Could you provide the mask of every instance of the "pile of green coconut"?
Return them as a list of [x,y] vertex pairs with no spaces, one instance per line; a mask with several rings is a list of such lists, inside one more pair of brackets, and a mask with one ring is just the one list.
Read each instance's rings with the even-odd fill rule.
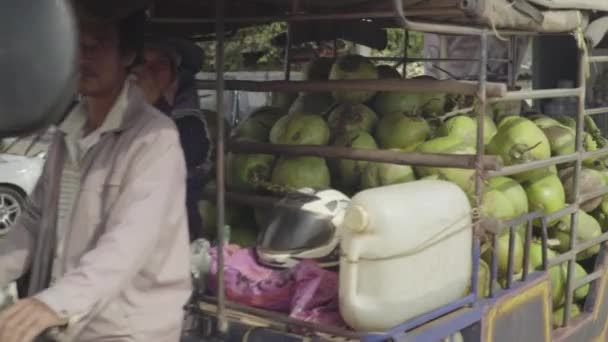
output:
[[[256,110],[229,134],[233,140],[289,145],[316,145],[426,153],[459,154],[475,154],[477,141],[476,101],[471,98],[434,93],[355,91],[335,91],[331,93],[315,92],[294,94],[273,93],[271,105]],[[475,170],[413,166],[361,161],[261,154],[231,154],[227,156],[227,186],[230,190],[253,193],[294,190],[305,187],[318,188],[334,188],[351,195],[366,189],[430,178],[450,181],[462,188],[474,203]],[[485,153],[500,157],[505,165],[514,165],[572,154],[575,150],[575,121],[569,117],[553,118],[539,114],[524,117],[520,115],[521,102],[491,104],[483,117]],[[549,215],[566,207],[572,191],[574,165],[564,164],[505,177],[497,177],[486,180],[481,209],[484,218],[507,221],[538,210]],[[336,59],[320,58],[310,63],[304,70],[304,80],[363,80],[401,77],[398,71],[386,65],[377,66],[368,59],[358,55],[347,55]],[[583,203],[578,214],[577,243],[582,243],[600,235],[608,229],[608,197],[597,197]],[[251,244],[255,242],[256,228],[251,228],[251,222],[257,222],[258,227],[264,225],[269,212],[229,206],[227,221],[237,232],[242,225],[247,227],[237,240]],[[580,182],[580,194],[586,194],[608,184],[608,165],[604,159],[585,160]],[[550,257],[569,250],[570,215],[547,222],[551,240]],[[565,264],[551,268],[553,304],[557,318],[563,305],[566,273]],[[507,274],[509,233],[500,234],[496,248],[499,280],[491,286],[505,286]],[[591,118],[586,118],[584,146],[587,151],[593,151],[606,146],[606,141]],[[582,277],[592,270],[599,245],[578,254],[575,279]],[[521,225],[515,237],[513,275],[516,281],[522,272],[525,226]],[[480,277],[480,294],[488,294],[492,248],[485,243]],[[532,244],[530,270],[541,268],[541,245],[536,239]],[[573,315],[577,314],[589,291],[589,285],[576,289]],[[210,202],[202,202],[207,224],[213,226],[214,208]],[[534,235],[538,235],[541,222],[534,222]]]

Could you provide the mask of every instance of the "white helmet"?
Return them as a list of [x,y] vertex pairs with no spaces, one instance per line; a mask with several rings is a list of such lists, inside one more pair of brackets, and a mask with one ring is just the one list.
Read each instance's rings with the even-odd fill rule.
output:
[[339,248],[340,234],[338,230],[344,218],[345,210],[350,202],[350,198],[338,191],[330,189],[316,191],[309,188],[299,189],[296,194],[290,195],[275,206],[269,223],[260,231],[256,250],[260,262],[268,266],[289,268],[295,266],[300,260],[311,259],[317,261],[324,267],[331,267],[339,264]]

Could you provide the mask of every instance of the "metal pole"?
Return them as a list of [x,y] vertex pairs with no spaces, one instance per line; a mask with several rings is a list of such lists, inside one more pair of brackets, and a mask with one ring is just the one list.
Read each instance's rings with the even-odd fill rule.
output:
[[225,38],[224,15],[224,0],[216,0],[216,89],[217,132],[216,151],[216,181],[217,233],[218,242],[217,249],[217,262],[218,266],[217,289],[218,302],[217,311],[217,327],[218,333],[222,335],[227,332],[228,327],[225,315],[225,296],[224,277],[225,279],[223,250],[226,242],[224,229],[225,223],[225,163],[224,156],[225,152],[224,139],[225,132],[224,117],[224,92],[225,88],[223,70],[224,72],[224,42]]
[[288,81],[290,80],[291,68],[290,51],[292,46],[292,39],[291,24],[287,22],[286,39],[285,49],[284,56],[284,78],[287,82]]
[[[441,92],[474,96],[478,95],[478,82],[447,80],[419,79],[392,79],[372,80],[369,79],[365,80],[342,80],[320,81],[249,81],[229,80],[225,82],[225,90],[240,90],[252,92],[271,92],[275,91],[290,92],[329,92],[341,90],[351,90],[355,91],[362,90],[374,89],[378,91],[397,91],[426,93],[431,92]],[[495,83],[487,82],[486,84],[488,97],[501,97],[508,96],[506,86],[502,83]],[[196,84],[199,89],[215,89],[216,85],[216,80],[197,80]]]
[[409,32],[406,28],[403,29],[404,33],[404,40],[403,59],[402,58],[403,67],[402,78],[407,78],[407,70],[408,58],[409,36]]
[[[481,208],[482,203],[483,191],[484,169],[483,165],[485,145],[484,144],[484,123],[486,110],[487,94],[486,90],[487,74],[487,55],[488,57],[487,31],[484,31],[480,38],[481,47],[480,51],[479,90],[478,96],[480,100],[480,103],[477,120],[477,140],[476,145],[477,149],[476,153],[475,186],[475,202],[477,208]],[[477,295],[478,290],[477,285],[477,277],[479,270],[479,254],[474,252],[480,250],[480,239],[477,233],[482,232],[479,219],[475,226],[477,228],[473,235],[473,255],[474,259],[473,266],[473,282],[472,286],[474,295]],[[494,249],[492,261],[492,264],[495,265],[496,253]]]
[[[578,86],[579,91],[578,98],[577,128],[576,135],[576,148],[578,155],[575,166],[575,170],[573,178],[573,189],[572,193],[574,198],[569,199],[569,202],[578,204],[580,200],[580,190],[579,179],[582,168],[582,155],[584,151],[583,142],[585,110],[586,80],[585,69],[586,63],[585,56],[583,51],[579,51]],[[566,300],[563,321],[565,327],[569,321],[573,298],[573,286],[575,265],[576,255],[573,255],[568,261],[568,270],[566,282]],[[571,215],[570,241],[569,250],[575,249],[578,226],[578,210]]]

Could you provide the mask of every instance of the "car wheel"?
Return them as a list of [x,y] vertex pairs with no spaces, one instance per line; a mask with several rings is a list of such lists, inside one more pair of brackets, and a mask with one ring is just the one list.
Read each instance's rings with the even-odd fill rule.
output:
[[24,196],[19,191],[7,186],[0,186],[0,235],[6,234],[12,227],[15,223],[19,215],[21,214],[25,200]]

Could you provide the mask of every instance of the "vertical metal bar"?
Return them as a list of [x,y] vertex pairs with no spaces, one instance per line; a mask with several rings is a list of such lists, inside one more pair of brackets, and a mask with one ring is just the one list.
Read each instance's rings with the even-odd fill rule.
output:
[[[573,194],[575,198],[570,199],[571,203],[579,203],[580,195],[579,179],[582,168],[582,153],[584,152],[583,145],[585,106],[586,82],[585,68],[586,59],[583,51],[579,51],[578,86],[579,91],[578,100],[577,126],[576,137],[576,145],[578,156],[576,162],[573,180]],[[566,279],[566,299],[563,323],[564,327],[568,324],[570,317],[570,313],[573,297],[573,285],[576,254],[568,262],[568,273]],[[571,220],[570,243],[570,250],[576,247],[576,239],[578,227],[578,210],[572,214]]]
[[[487,32],[485,29],[483,33],[480,37],[481,48],[480,57],[479,86],[479,95],[480,103],[477,121],[478,123],[477,128],[476,157],[475,180],[475,203],[477,208],[481,208],[482,203],[484,172],[483,168],[484,148],[484,123],[486,108],[487,96],[486,91],[487,69]],[[497,266],[496,253],[497,241],[497,237],[494,235],[492,258],[492,274],[490,286],[490,294],[493,295],[492,285],[496,275],[495,273]],[[480,240],[478,233],[482,233],[478,221],[473,236],[473,241],[474,249],[479,248]],[[479,272],[479,263],[474,263],[473,273],[476,274]]]
[[333,40],[333,58],[337,58],[338,56],[338,47],[337,38]]
[[408,30],[404,28],[404,38],[403,59],[403,67],[402,78],[407,78],[407,67],[408,61],[409,35],[409,30]]
[[291,77],[291,67],[290,52],[292,45],[292,36],[291,25],[288,21],[287,25],[286,36],[286,40],[284,56],[284,77],[286,81],[289,81]]
[[509,248],[507,269],[506,288],[510,289],[513,281],[514,257],[515,234],[516,234],[514,226],[510,226],[509,229]]
[[542,251],[542,269],[546,271],[547,270],[548,262],[547,258],[548,256],[548,230],[547,225],[548,225],[546,217],[542,217],[541,219],[542,233],[541,239]]
[[516,36],[511,36],[509,40],[508,49],[508,84],[509,90],[514,89],[516,80],[515,70],[516,70],[515,66],[516,60]]
[[224,78],[224,44],[225,38],[224,15],[224,0],[216,0],[216,78],[217,86],[216,90],[217,130],[216,153],[216,196],[217,218],[217,229],[218,247],[217,262],[218,266],[217,289],[218,302],[217,309],[217,329],[220,334],[226,333],[228,328],[225,313],[225,293],[224,280],[225,276],[223,251],[225,243],[225,186],[224,137],[225,133],[224,120],[224,91],[225,87]]
[[[480,245],[474,241],[473,246],[473,270],[479,270],[480,264]],[[477,299],[479,296],[479,290],[478,286],[479,272],[472,272],[472,293]],[[485,296],[485,293],[483,293],[482,296]]]
[[496,235],[492,234],[492,256],[490,268],[491,268],[490,273],[491,273],[489,289],[489,293],[490,297],[494,297],[494,283],[498,278],[498,258],[497,254],[498,242],[498,235]]
[[532,233],[533,221],[529,220],[526,225],[525,234],[524,251],[523,266],[523,270],[522,281],[526,281],[528,276],[530,263],[529,264],[530,256],[530,251],[532,239]]

